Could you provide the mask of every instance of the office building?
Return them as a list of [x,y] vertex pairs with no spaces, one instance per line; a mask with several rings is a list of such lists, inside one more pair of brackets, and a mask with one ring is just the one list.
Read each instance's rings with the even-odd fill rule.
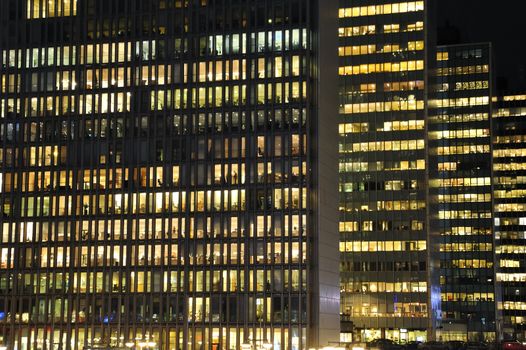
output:
[[369,341],[376,338],[385,338],[401,341],[433,339],[439,305],[438,281],[432,279],[434,266],[432,261],[428,231],[427,180],[427,83],[433,48],[433,27],[430,23],[432,1],[406,1],[340,0],[339,18],[340,96],[340,222],[342,342]]
[[490,341],[495,339],[496,324],[495,313],[495,297],[492,174],[491,105],[492,87],[492,53],[490,44],[468,44],[438,47],[432,97],[429,102],[429,164],[430,236],[440,236],[439,254],[440,258],[441,325],[437,333],[438,340]]
[[[209,350],[249,348],[254,349],[297,350],[326,345],[339,337],[337,170],[337,93],[332,84],[337,78],[337,4],[327,0],[5,0],[0,2],[0,344],[16,350],[88,349],[100,346]],[[400,310],[421,309],[421,299],[399,305]],[[421,61],[415,57],[410,62],[412,68]],[[415,248],[426,238],[417,236]]]
[[501,294],[498,304],[498,314],[502,315],[501,329],[505,339],[518,339],[522,341],[526,341],[526,260],[525,256],[526,248],[526,113],[526,95],[512,95],[500,97],[494,101],[495,109],[493,117],[493,142],[494,196],[496,255],[496,282]]

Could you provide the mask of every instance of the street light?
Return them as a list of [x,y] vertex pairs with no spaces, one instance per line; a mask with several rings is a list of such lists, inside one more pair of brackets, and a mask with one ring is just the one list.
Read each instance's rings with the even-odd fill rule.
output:
[[126,347],[132,349],[130,348],[134,347],[135,343],[131,341],[129,341],[125,343],[125,345]]

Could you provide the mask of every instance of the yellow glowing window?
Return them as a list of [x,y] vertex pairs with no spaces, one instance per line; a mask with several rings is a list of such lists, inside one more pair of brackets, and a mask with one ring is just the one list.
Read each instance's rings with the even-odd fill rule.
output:
[[339,36],[343,37],[360,36],[360,35],[375,34],[376,32],[376,26],[374,25],[365,25],[367,26],[346,27],[340,27],[339,30]]
[[400,31],[400,25],[398,24],[386,24],[388,25],[384,25],[383,28],[385,33],[396,33]]
[[449,59],[449,53],[447,52],[438,52],[437,55],[437,60],[440,61],[445,61]]
[[414,1],[410,2],[405,2],[392,4],[388,4],[367,6],[339,9],[339,18],[348,17],[371,16],[383,14],[389,14],[404,13],[422,11],[424,10],[424,1]]
[[77,0],[27,0],[26,3],[27,8],[26,17],[28,19],[49,18],[56,17],[60,17],[75,16],[77,12]]
[[424,41],[416,41],[412,42],[409,42],[408,45],[408,50],[416,51],[423,50],[424,48]]
[[424,26],[424,23],[420,21],[412,24],[408,24],[407,27],[407,31],[414,31],[423,30]]

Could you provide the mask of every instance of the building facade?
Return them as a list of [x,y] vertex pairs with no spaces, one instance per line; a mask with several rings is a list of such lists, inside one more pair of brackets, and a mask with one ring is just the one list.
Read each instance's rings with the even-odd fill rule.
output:
[[429,163],[430,185],[430,234],[439,236],[441,307],[441,325],[437,338],[444,340],[483,341],[494,340],[496,328],[495,309],[494,235],[493,228],[492,159],[491,123],[492,107],[491,99],[492,93],[492,52],[490,44],[467,44],[438,47],[435,80],[429,106],[430,113],[428,138],[430,154]]
[[408,1],[340,0],[339,18],[340,96],[340,225],[342,341],[367,341],[377,338],[387,338],[401,341],[424,340],[433,338],[436,314],[439,304],[437,282],[433,281],[428,227],[427,186],[427,80],[432,49],[431,1]]
[[526,261],[525,257],[526,247],[526,176],[526,95],[511,95],[500,97],[495,100],[495,111],[493,117],[493,132],[494,197],[496,252],[496,280],[501,296],[498,303],[498,313],[502,315],[501,329],[505,338],[512,339],[526,340]]
[[322,346],[338,338],[339,319],[337,197],[337,95],[331,84],[337,79],[337,5],[331,1],[303,0],[282,1],[266,0],[9,0],[0,2],[0,345],[16,350],[87,349],[97,346],[145,346],[156,349],[255,349],[296,350]]

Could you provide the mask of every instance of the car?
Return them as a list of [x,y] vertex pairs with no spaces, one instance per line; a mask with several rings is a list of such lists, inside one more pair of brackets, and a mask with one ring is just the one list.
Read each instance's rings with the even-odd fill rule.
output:
[[467,342],[466,345],[466,350],[487,350],[488,348],[489,347],[485,344],[480,342]]
[[419,350],[448,350],[448,348],[446,344],[442,342],[434,341],[429,341],[419,345]]
[[466,350],[466,343],[465,343],[462,341],[448,341],[445,343],[448,349],[449,350]]
[[518,341],[514,340],[504,340],[506,341],[502,341],[500,345],[501,345],[499,350],[526,350],[526,346],[522,343]]
[[406,350],[417,350],[422,342],[418,341],[409,341],[411,342],[407,342],[405,345]]
[[396,343],[389,339],[377,339],[367,343],[367,349],[370,350],[404,350],[404,347],[401,345]]

